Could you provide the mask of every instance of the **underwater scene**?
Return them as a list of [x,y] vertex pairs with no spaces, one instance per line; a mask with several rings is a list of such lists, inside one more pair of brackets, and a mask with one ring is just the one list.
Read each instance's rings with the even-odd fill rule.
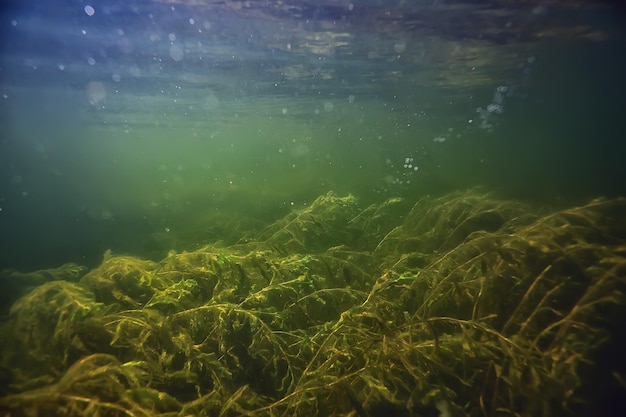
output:
[[0,6],[0,416],[13,417],[389,417],[618,417],[626,413],[626,6],[607,0],[4,0]]

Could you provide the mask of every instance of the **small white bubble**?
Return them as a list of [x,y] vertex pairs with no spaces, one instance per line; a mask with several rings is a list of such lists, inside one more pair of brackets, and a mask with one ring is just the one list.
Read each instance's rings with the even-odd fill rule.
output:
[[115,73],[113,74],[112,75],[112,80],[116,82],[120,82],[121,81],[121,77],[120,74],[116,73]]
[[178,62],[182,60],[184,56],[184,51],[179,47],[173,44],[170,48],[169,53],[171,57],[174,61]]
[[333,110],[334,106],[332,102],[326,102],[323,107],[326,112],[331,112]]
[[193,25],[195,24],[195,19],[191,18],[190,17],[189,22],[192,26]]
[[171,42],[174,42],[176,39],[176,35],[174,33],[170,33],[169,32],[168,37]]
[[90,103],[93,105],[100,103],[106,97],[107,93],[106,87],[104,83],[96,81],[92,81],[87,84],[87,93]]
[[87,61],[89,64],[90,65],[95,65],[96,61],[93,57],[89,57],[87,60]]
[[63,71],[65,68],[66,67],[62,64],[59,64],[58,67],[59,70]]
[[502,104],[492,103],[488,105],[487,110],[490,113],[494,113],[501,114],[503,111]]
[[84,35],[88,34],[87,33],[87,31],[83,29],[82,28],[81,33]]
[[16,20],[11,20],[11,25],[15,27],[16,26],[18,25],[18,21]]
[[545,5],[540,5],[536,6],[532,9],[532,13],[536,15],[542,15],[546,14],[547,10],[547,6]]
[[402,41],[401,41],[394,44],[394,51],[397,53],[403,53],[406,49],[406,42]]
[[85,13],[89,16],[93,16],[95,13],[95,8],[90,5],[86,5],[84,8]]

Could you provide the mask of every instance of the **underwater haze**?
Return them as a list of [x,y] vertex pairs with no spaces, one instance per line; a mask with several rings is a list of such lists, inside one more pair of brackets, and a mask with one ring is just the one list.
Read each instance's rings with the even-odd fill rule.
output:
[[0,416],[25,417],[486,417],[618,417],[626,414],[626,7],[606,0],[4,0],[0,14]]
[[72,261],[93,266],[106,248],[159,259],[170,248],[182,249],[234,236],[221,236],[220,219],[236,216],[247,221],[271,221],[329,191],[375,201],[394,196],[416,198],[476,186],[518,198],[536,200],[549,205],[625,193],[626,175],[623,112],[626,102],[626,59],[623,10],[601,2],[352,1],[52,1],[10,1],[3,4],[0,81],[0,200],[1,266],[31,269]]

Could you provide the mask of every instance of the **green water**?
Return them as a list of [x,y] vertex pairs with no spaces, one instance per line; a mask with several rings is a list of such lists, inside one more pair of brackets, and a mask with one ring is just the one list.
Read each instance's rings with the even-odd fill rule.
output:
[[13,415],[138,415],[358,416],[611,415],[624,414],[624,352],[626,162],[626,23],[624,8],[607,1],[382,1],[117,1],[101,2],[8,0],[0,15],[0,332],[0,410]]
[[[296,29],[299,19],[290,17],[279,30],[265,20],[220,10],[212,21],[207,8],[180,5],[178,10],[154,4],[152,21],[124,14],[124,8],[106,10],[64,22],[65,8],[7,7],[1,108],[0,177],[1,266],[25,269],[54,266],[67,261],[96,265],[105,249],[158,259],[170,248],[185,249],[220,240],[231,242],[244,232],[219,226],[235,219],[250,228],[270,222],[330,191],[357,196],[365,204],[396,196],[415,198],[478,186],[506,197],[559,207],[601,196],[624,195],[626,180],[623,110],[626,103],[626,57],[618,9],[571,9],[521,9],[491,20],[502,34],[517,34],[504,42],[488,37],[476,22],[463,37],[434,22],[413,28],[414,8],[389,5],[399,29],[379,22],[370,31],[366,22],[384,11],[373,4],[344,20],[322,14],[305,21],[306,29]],[[424,4],[423,12],[450,19],[480,15],[480,8],[457,9]],[[61,53],[51,55],[39,32],[48,30]],[[502,111],[486,112],[489,105],[499,104]],[[250,32],[247,44],[235,39]]]

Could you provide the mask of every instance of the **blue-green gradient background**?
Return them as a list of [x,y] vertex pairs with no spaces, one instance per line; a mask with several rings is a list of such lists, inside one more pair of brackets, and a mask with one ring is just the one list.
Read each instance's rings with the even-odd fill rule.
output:
[[356,195],[363,204],[398,196],[412,200],[471,186],[545,207],[579,204],[595,197],[626,195],[626,56],[623,10],[603,2],[503,2],[379,1],[203,2],[98,2],[58,0],[46,2],[14,1],[3,5],[0,23],[0,266],[29,270],[72,262],[94,266],[106,249],[159,260],[170,249],[190,249],[214,240],[230,243],[328,191]]

